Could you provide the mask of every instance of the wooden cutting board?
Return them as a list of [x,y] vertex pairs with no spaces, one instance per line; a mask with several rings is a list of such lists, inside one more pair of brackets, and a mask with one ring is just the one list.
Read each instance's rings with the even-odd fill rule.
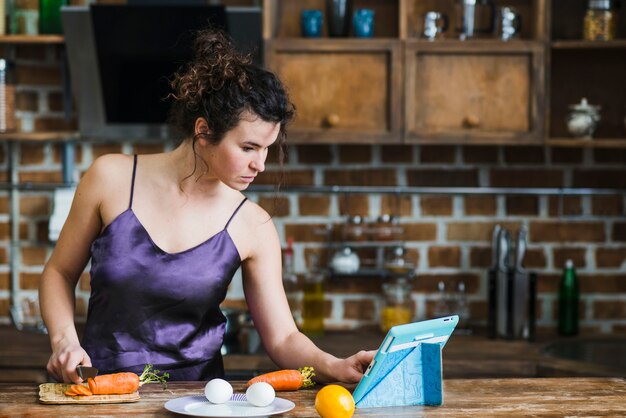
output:
[[59,383],[45,383],[39,385],[39,401],[44,404],[91,404],[114,403],[119,403],[136,402],[140,400],[139,393],[136,391],[130,394],[112,395],[73,396],[68,396],[63,393],[71,386],[71,384]]

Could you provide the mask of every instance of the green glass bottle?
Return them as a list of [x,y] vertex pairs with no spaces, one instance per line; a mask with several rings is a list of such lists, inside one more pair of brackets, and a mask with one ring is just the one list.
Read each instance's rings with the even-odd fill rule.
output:
[[60,10],[62,6],[67,5],[67,0],[39,0],[39,34],[62,34],[62,26]]
[[559,288],[559,305],[558,328],[559,334],[566,336],[575,335],[578,333],[578,321],[579,317],[578,313],[579,301],[579,287],[575,269],[572,260],[567,260]]

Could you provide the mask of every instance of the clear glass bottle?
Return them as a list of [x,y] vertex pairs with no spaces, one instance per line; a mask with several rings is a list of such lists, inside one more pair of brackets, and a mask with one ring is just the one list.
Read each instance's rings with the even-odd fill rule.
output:
[[617,13],[612,0],[589,0],[586,13],[584,19],[584,40],[605,41],[615,39],[617,26]]
[[558,328],[559,334],[566,336],[575,335],[578,333],[578,322],[579,316],[578,312],[579,304],[579,286],[573,261],[568,259],[565,264],[565,268],[561,280],[559,288],[558,319]]
[[308,258],[308,270],[304,279],[304,287],[302,317],[302,332],[309,336],[315,336],[324,334],[324,285],[325,275],[319,264],[319,258],[317,254],[312,253]]
[[283,251],[283,273],[282,275],[285,292],[294,321],[297,323],[301,322],[302,289],[297,275],[295,272],[295,267],[293,245],[293,238],[289,237],[288,240],[287,246]]
[[381,310],[380,327],[383,332],[387,332],[391,327],[411,322],[413,318],[413,305],[410,299],[410,293],[412,286],[406,280],[401,278],[393,282],[383,284],[384,303]]

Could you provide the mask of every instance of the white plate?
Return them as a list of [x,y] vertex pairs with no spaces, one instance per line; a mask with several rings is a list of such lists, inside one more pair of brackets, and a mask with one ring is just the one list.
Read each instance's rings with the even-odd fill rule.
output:
[[283,413],[289,411],[295,407],[294,403],[288,400],[280,398],[275,398],[271,404],[265,407],[256,407],[246,401],[234,401],[230,400],[223,404],[214,404],[210,402],[203,396],[187,396],[170,400],[164,405],[167,410],[180,414],[191,416],[208,417],[261,417]]

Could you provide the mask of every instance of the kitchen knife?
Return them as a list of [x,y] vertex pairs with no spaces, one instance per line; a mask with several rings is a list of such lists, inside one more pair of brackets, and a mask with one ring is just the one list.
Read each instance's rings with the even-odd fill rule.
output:
[[499,243],[498,243],[501,227],[498,223],[494,228],[492,236],[492,247],[491,245],[492,255],[491,266],[488,272],[488,334],[489,338],[496,338],[497,334],[496,326],[497,316],[497,276],[499,253]]
[[513,325],[513,338],[528,338],[528,318],[529,274],[523,266],[523,262],[526,250],[527,240],[527,229],[523,225],[518,232],[515,255],[514,276]]
[[77,366],[76,370],[79,376],[85,382],[86,382],[88,378],[92,378],[96,377],[98,373],[98,369],[94,367],[84,366],[79,366],[81,365]]
[[496,306],[497,312],[497,319],[496,323],[497,335],[504,338],[511,338],[512,328],[512,314],[511,309],[512,289],[509,282],[512,277],[510,274],[509,256],[510,248],[510,234],[506,228],[502,228],[499,232],[498,237],[498,265],[496,278],[497,300]]

